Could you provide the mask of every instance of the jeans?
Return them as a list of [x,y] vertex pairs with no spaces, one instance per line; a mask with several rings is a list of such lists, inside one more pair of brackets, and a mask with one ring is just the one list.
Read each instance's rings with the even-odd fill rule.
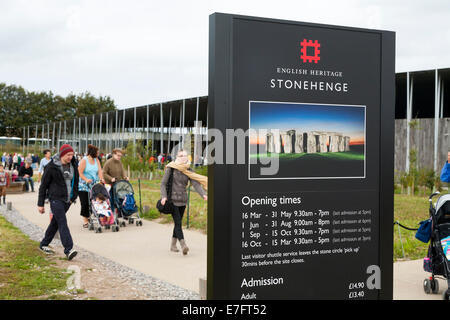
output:
[[[110,203],[112,212],[114,213],[115,207],[115,205],[113,195],[113,185],[115,184],[111,184],[111,187],[109,191],[110,197]],[[119,211],[119,216],[121,216]]]
[[174,222],[173,237],[183,241],[184,237],[182,229],[182,220],[186,206],[175,206],[174,204],[174,212],[172,213],[172,217]]
[[48,246],[53,239],[57,231],[59,230],[60,238],[64,248],[64,253],[67,254],[71,251],[73,247],[73,243],[69,228],[67,223],[66,214],[71,204],[58,200],[50,200],[50,206],[53,216],[49,225],[45,233],[44,239],[41,241],[40,246]]
[[27,190],[28,192],[31,185],[31,190],[34,191],[34,182],[32,178],[31,177],[27,178],[23,177],[19,177],[19,178],[15,180],[18,181],[25,181],[26,192]]

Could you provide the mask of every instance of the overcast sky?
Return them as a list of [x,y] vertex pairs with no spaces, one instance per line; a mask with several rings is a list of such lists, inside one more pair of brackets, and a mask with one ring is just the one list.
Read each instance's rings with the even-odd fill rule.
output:
[[96,95],[107,95],[114,99],[119,108],[130,107],[202,95],[207,95],[208,67],[208,16],[215,12],[231,13],[272,18],[396,31],[396,72],[450,67],[450,0],[429,0],[331,1],[237,0],[215,1],[209,0],[173,1],[53,0],[0,0],[0,82],[24,86],[27,90],[46,91],[50,90],[57,94],[64,95],[89,91]]

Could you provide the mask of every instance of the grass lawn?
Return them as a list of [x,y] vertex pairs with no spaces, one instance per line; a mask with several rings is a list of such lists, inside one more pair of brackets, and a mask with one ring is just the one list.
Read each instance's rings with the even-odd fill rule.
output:
[[[160,214],[155,205],[160,198],[160,179],[153,180],[140,180],[141,187],[142,207],[149,206],[150,210],[146,212],[143,212],[143,218],[151,220],[158,219],[159,222],[165,223],[169,223],[173,222],[171,215]],[[206,233],[207,225],[207,202],[202,199],[191,186],[189,208],[189,227],[201,230],[202,232]],[[137,205],[140,206],[138,179],[130,180],[134,191]],[[187,228],[188,211],[187,206],[183,218],[183,226]]]
[[3,217],[0,215],[0,300],[51,299],[62,299],[59,295],[55,295],[54,292],[58,292],[65,289],[67,279],[70,275],[63,270],[56,267],[54,263],[47,260],[45,254],[38,249],[38,242],[32,241]]
[[[411,228],[417,228],[419,222],[428,218],[429,216],[429,207],[428,196],[411,196],[400,194],[394,194],[394,221],[399,221],[401,224]],[[400,228],[400,232],[403,244],[403,248],[405,253],[405,258],[409,260],[420,259],[426,256],[428,245],[420,241],[415,238],[415,231],[411,231]],[[398,228],[396,224],[394,227],[394,260],[403,259],[403,255]]]
[[[404,225],[413,228],[417,228],[419,222],[428,218],[428,196],[410,196],[399,194],[395,194],[394,199],[394,221],[398,221]],[[166,223],[171,223],[172,219],[170,215],[160,215],[156,208],[156,203],[160,197],[160,180],[143,180],[141,183],[142,205],[150,207],[150,210],[144,213],[144,218],[151,220],[158,219],[159,222]],[[189,224],[191,228],[199,229],[206,234],[207,222],[207,203],[191,188],[190,199],[190,205]],[[427,253],[428,245],[419,241],[415,237],[415,231],[410,231],[400,228],[401,237],[405,254],[405,259],[422,259]],[[394,260],[404,259],[397,225],[393,226],[394,238]],[[135,192],[137,204],[139,205],[139,192],[137,180],[131,180]],[[187,208],[183,220],[183,226],[187,227]]]
[[250,157],[253,158],[263,159],[273,157],[278,157],[282,160],[293,160],[301,158],[312,160],[319,158],[325,158],[335,160],[364,160],[364,153],[359,152],[355,151],[350,151],[346,152],[334,152],[312,153],[274,153],[272,156],[272,153],[262,154],[251,154]]

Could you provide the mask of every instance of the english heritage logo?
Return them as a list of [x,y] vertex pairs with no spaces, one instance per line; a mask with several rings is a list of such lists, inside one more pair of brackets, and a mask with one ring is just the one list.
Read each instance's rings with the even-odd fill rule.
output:
[[[307,62],[311,63],[313,62],[317,64],[318,61],[320,61],[320,55],[319,57],[320,51],[320,44],[317,39],[314,41],[305,39],[300,43],[301,45],[301,58],[303,62]],[[308,48],[312,48],[314,53],[313,55],[308,55]]]

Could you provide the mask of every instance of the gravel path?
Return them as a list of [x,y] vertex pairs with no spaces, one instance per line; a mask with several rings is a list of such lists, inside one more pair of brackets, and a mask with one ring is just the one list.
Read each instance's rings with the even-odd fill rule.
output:
[[[83,259],[93,263],[100,264],[110,270],[114,270],[116,276],[126,281],[144,293],[144,295],[147,299],[164,300],[199,300],[200,296],[196,293],[168,283],[164,281],[154,278],[128,267],[108,259],[95,254],[82,248],[75,246],[75,248],[78,252],[77,259]],[[0,206],[0,214],[6,218],[10,222],[33,240],[40,242],[44,235],[44,230],[27,220],[14,208],[10,211],[6,210],[6,205]],[[55,238],[52,242],[52,246],[62,248],[61,242]]]

